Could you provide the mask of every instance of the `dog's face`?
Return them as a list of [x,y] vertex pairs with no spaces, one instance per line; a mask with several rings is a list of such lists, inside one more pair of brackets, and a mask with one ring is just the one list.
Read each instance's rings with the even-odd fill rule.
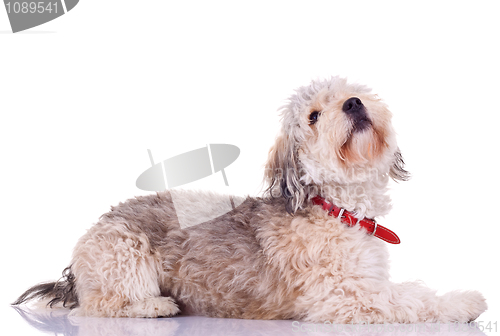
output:
[[319,186],[329,184],[345,184],[362,182],[375,176],[389,175],[396,179],[405,180],[407,172],[402,169],[402,160],[396,144],[395,133],[391,124],[391,114],[386,105],[365,86],[350,84],[344,79],[336,77],[326,81],[313,81],[310,86],[299,88],[291,98],[289,104],[283,108],[283,127],[275,145],[271,150],[266,169],[266,175],[270,184],[269,190],[279,186],[281,195],[290,200],[289,212],[295,211],[307,195],[304,186]]

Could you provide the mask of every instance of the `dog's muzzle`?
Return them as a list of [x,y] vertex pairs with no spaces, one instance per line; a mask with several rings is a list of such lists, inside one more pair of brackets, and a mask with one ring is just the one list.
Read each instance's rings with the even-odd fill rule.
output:
[[342,107],[342,111],[352,120],[353,124],[353,131],[362,131],[372,126],[371,120],[368,118],[365,107],[360,99],[356,97],[348,98],[344,103]]

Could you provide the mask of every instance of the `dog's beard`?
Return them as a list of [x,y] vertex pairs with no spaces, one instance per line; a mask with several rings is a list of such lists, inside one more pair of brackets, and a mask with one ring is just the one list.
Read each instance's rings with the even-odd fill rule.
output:
[[353,120],[341,114],[335,119],[322,119],[330,122],[319,123],[316,134],[302,143],[298,151],[298,158],[300,163],[299,178],[306,185],[318,185],[334,183],[352,183],[365,181],[373,176],[374,171],[383,173],[390,168],[389,161],[393,156],[394,142],[392,130],[385,120],[378,122],[371,118],[367,118],[368,125],[353,125]]
[[347,165],[358,165],[372,162],[380,156],[387,145],[385,139],[384,133],[371,125],[367,126],[364,126],[362,130],[359,130],[354,127],[347,135],[345,142],[340,147],[337,154],[342,162]]

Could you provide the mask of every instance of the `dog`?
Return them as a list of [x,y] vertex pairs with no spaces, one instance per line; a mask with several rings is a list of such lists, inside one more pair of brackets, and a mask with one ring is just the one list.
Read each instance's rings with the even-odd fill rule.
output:
[[[224,215],[192,227],[180,229],[170,190],[134,198],[111,208],[77,243],[70,264],[59,281],[39,284],[29,289],[12,304],[17,305],[34,299],[51,307],[68,307],[74,316],[117,317],[167,317],[179,314],[248,319],[293,319],[313,322],[360,323],[469,322],[488,309],[484,297],[477,291],[452,291],[441,296],[418,282],[393,283],[389,280],[387,243],[399,243],[398,236],[372,219],[387,214],[391,208],[388,187],[389,180],[404,181],[409,179],[391,122],[391,113],[385,103],[366,86],[349,83],[345,78],[333,77],[327,80],[317,80],[296,90],[282,110],[282,126],[265,164],[265,190],[262,197],[246,197],[240,205]],[[192,217],[223,202],[223,196],[205,192],[177,191],[176,201],[183,200],[192,206],[186,207]]]

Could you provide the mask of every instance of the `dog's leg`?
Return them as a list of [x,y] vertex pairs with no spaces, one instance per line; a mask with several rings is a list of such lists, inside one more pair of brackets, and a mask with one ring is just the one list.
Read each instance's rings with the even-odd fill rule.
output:
[[73,258],[72,269],[75,275],[79,307],[72,311],[71,315],[110,317],[147,317],[170,316],[175,315],[179,310],[171,297],[161,297],[158,281],[160,266],[159,257],[151,250],[149,242],[144,234],[130,232],[125,223],[109,222],[100,222],[90,229],[88,233],[81,238],[75,249]]
[[486,310],[487,306],[484,298],[479,292],[473,291],[456,291],[445,294],[441,296],[436,295],[436,291],[430,289],[424,285],[418,282],[407,282],[398,284],[389,283],[378,292],[369,294],[370,301],[363,307],[359,310],[359,314],[353,317],[353,322],[360,322],[373,319],[377,323],[387,322],[392,323],[409,323],[432,322],[448,323],[449,322],[469,322],[475,319]]
[[335,290],[331,291],[331,295],[315,303],[314,308],[309,310],[309,315],[306,319],[315,322],[322,322],[329,321],[333,323],[409,323],[438,322],[442,323],[455,322],[469,322],[475,319],[486,310],[487,306],[484,298],[479,292],[473,291],[460,292],[456,291],[439,296],[432,290],[417,282],[407,282],[399,284],[388,282],[372,282],[365,279],[342,284]]
[[[334,255],[338,258],[322,271],[326,274],[330,271],[330,276],[313,280],[296,302],[297,310],[307,313],[305,319],[313,322],[352,323],[382,323],[465,322],[473,320],[486,310],[486,302],[479,292],[462,292],[456,291],[440,296],[436,295],[435,291],[418,282],[393,283],[389,279],[388,253],[382,242],[371,239],[367,239],[361,231],[344,230],[344,243],[335,245]],[[350,245],[351,241],[359,242],[355,249],[342,250]],[[304,279],[314,279],[311,268],[311,273],[304,272]]]

